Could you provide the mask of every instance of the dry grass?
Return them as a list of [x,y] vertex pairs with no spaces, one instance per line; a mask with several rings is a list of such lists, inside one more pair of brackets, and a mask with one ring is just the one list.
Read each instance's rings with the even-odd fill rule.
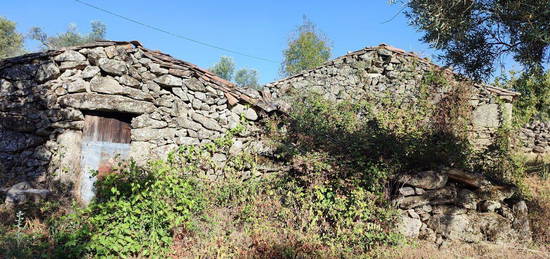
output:
[[540,245],[545,246],[550,250],[550,178],[544,179],[537,175],[530,175],[524,180],[530,191],[530,196],[528,202],[530,220],[533,233],[533,240]]
[[307,233],[295,229],[296,222],[285,222],[279,218],[273,218],[281,208],[280,202],[264,194],[250,200],[251,204],[232,207],[223,207],[213,208],[207,213],[208,217],[202,221],[192,235],[183,230],[176,234],[171,256],[173,258],[319,258],[320,254],[324,254],[328,248],[316,242],[312,242]]
[[[281,208],[279,201],[268,195],[263,194],[255,197],[248,205],[252,208],[253,215],[244,215],[248,209],[242,206],[218,208],[209,212],[209,217],[192,236],[184,231],[176,238],[176,242],[173,248],[172,258],[192,258],[199,257],[218,258],[222,257],[235,258],[325,258],[338,257],[333,247],[321,244],[315,236],[315,231],[305,229],[300,223],[273,218]],[[525,184],[529,191],[530,195],[528,200],[534,243],[529,245],[484,243],[476,244],[454,243],[447,243],[440,249],[432,243],[420,241],[415,241],[414,245],[401,247],[385,247],[376,249],[366,256],[377,258],[518,258],[526,259],[533,258],[550,258],[550,193],[550,179],[543,179],[538,173],[530,173],[525,179]]]
[[476,244],[458,243],[448,243],[439,249],[434,243],[423,241],[419,241],[412,245],[405,247],[398,247],[383,249],[379,249],[371,254],[375,258],[396,258],[419,259],[424,259],[471,258],[484,258],[495,259],[508,258],[535,259],[550,258],[550,251],[539,250],[515,244],[505,244],[483,243]]
[[529,215],[531,226],[533,233],[533,241],[538,245],[545,248],[546,250],[550,250],[550,155],[543,156],[530,154],[532,155],[524,155],[527,176],[523,179],[523,183],[526,189],[525,196],[529,210]]

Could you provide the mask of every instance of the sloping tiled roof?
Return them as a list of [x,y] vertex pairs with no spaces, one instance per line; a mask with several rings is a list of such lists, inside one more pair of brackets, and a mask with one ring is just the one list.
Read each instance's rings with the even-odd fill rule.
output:
[[177,59],[167,54],[157,51],[148,49],[142,46],[141,42],[135,41],[98,41],[98,42],[55,50],[50,50],[43,52],[33,53],[11,58],[0,60],[0,69],[16,64],[31,62],[33,60],[46,58],[58,55],[67,50],[73,50],[77,51],[82,49],[99,47],[122,46],[134,47],[142,50],[145,56],[164,67],[168,68],[169,72],[176,75],[178,69],[186,69],[194,72],[196,77],[202,79],[215,85],[217,89],[223,92],[230,103],[234,103],[239,101],[243,101],[269,112],[276,110],[276,106],[268,102],[269,94],[249,89],[241,88],[230,82],[217,76],[211,72],[201,68],[191,63]]

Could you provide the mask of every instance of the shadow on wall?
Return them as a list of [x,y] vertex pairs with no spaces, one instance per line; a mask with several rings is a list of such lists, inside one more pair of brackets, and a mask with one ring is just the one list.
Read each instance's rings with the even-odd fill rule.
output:
[[287,134],[282,139],[280,150],[292,164],[295,172],[299,175],[319,174],[318,177],[306,177],[318,181],[309,183],[313,185],[326,180],[338,182],[358,183],[375,192],[392,189],[384,187],[392,176],[399,173],[434,169],[445,166],[465,167],[471,150],[468,140],[457,136],[451,132],[437,127],[423,127],[420,122],[410,121],[415,125],[391,125],[398,122],[381,121],[367,106],[349,103],[331,103],[325,100],[314,97],[308,98],[292,112]]
[[81,129],[83,125],[75,121],[81,120],[83,115],[80,111],[72,109],[61,109],[56,101],[56,91],[64,91],[63,86],[55,86],[56,80],[49,81],[60,76],[60,70],[50,58],[38,58],[36,63],[24,63],[30,58],[37,59],[36,54],[31,54],[0,62],[0,186],[5,187],[21,181],[28,181],[42,183],[46,181],[46,173],[53,172],[58,168],[47,168],[51,160],[56,159],[51,152],[58,149],[56,142],[57,135],[63,130],[72,129]]

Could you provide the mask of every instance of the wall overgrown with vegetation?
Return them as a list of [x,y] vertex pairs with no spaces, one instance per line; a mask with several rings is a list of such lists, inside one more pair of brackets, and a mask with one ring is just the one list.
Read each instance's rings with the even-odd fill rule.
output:
[[[316,92],[328,100],[336,101],[349,100],[358,102],[365,101],[371,103],[375,109],[383,111],[388,107],[398,107],[414,109],[422,109],[425,103],[433,105],[438,111],[435,116],[426,116],[417,119],[419,124],[426,123],[432,124],[436,127],[445,126],[450,126],[447,117],[451,115],[456,117],[461,116],[465,129],[459,129],[468,132],[467,138],[475,148],[482,149],[492,143],[496,136],[497,129],[511,116],[511,102],[516,93],[504,89],[480,85],[454,74],[450,70],[438,67],[427,60],[410,53],[384,45],[356,51],[330,61],[319,67],[266,85],[271,92],[275,100],[283,103],[297,93]],[[456,103],[460,103],[457,109],[448,106]],[[419,110],[414,116],[422,115],[423,111]]]
[[[452,167],[489,178],[499,190],[501,184],[515,185],[520,188],[497,202],[505,208],[512,200],[518,204],[529,194],[523,187],[524,167],[511,151],[509,117],[511,94],[503,90],[490,90],[468,83],[413,56],[382,47],[359,52],[331,61],[330,65],[269,85],[274,100],[282,111],[257,121],[246,120],[246,108],[240,111],[241,120],[222,136],[196,145],[181,145],[162,160],[153,160],[146,163],[122,163],[97,183],[97,198],[86,208],[67,206],[71,203],[61,194],[51,197],[47,202],[23,204],[10,211],[0,209],[1,224],[0,253],[13,257],[40,256],[66,258],[97,256],[254,257],[341,257],[346,258],[376,256],[382,247],[403,244],[406,240],[397,228],[404,213],[391,200],[401,195],[400,176],[433,170],[446,171]],[[452,186],[462,190],[470,188],[453,181]],[[544,229],[543,221],[535,221],[535,228]],[[454,196],[449,204],[460,206]],[[534,234],[534,239],[541,240],[547,237]],[[442,230],[437,237],[448,238]],[[479,236],[485,229],[472,234]],[[478,213],[470,207],[468,213]]]

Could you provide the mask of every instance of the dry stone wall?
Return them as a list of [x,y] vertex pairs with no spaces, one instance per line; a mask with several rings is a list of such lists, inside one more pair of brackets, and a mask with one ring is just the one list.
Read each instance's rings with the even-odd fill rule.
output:
[[0,61],[0,176],[0,187],[22,181],[42,182],[49,176],[55,176],[62,181],[72,183],[77,182],[80,169],[82,136],[85,115],[92,114],[128,118],[131,128],[130,156],[140,163],[155,157],[163,157],[179,145],[205,143],[223,135],[226,131],[238,125],[242,117],[247,121],[257,121],[262,112],[270,110],[269,105],[261,101],[261,94],[251,89],[245,91],[222,79],[193,65],[173,58],[162,53],[146,49],[136,42],[100,42],[96,44],[63,50],[32,54]]
[[451,241],[478,242],[484,241],[503,242],[527,241],[531,240],[531,232],[527,212],[527,207],[524,201],[511,199],[515,191],[513,187],[493,185],[482,176],[456,169],[446,169],[438,171],[427,171],[403,175],[398,178],[399,186],[394,202],[397,207],[402,210],[402,214],[398,228],[401,233],[410,237],[416,237],[440,244]]
[[[450,71],[438,68],[427,60],[420,58],[413,54],[381,44],[379,47],[369,48],[353,52],[328,62],[322,66],[282,80],[265,85],[272,94],[274,99],[286,99],[293,93],[302,93],[309,91],[320,93],[329,100],[351,100],[362,101],[367,100],[380,103],[385,100],[395,107],[403,103],[415,103],[424,98],[426,92],[430,93],[430,102],[437,104],[451,92],[458,81],[451,82],[443,87],[433,84],[425,84],[427,77],[434,75],[434,71],[443,71],[449,80],[454,80]],[[462,83],[468,84],[470,93],[469,103],[471,111],[471,118],[470,125],[472,142],[478,146],[482,147],[490,144],[498,127],[506,120],[511,118],[512,99],[517,93],[494,87],[475,84],[464,79]]]
[[519,145],[523,152],[527,153],[542,154],[550,154],[550,121],[546,122],[540,121],[534,121],[524,126],[519,132],[518,137],[519,141]]

